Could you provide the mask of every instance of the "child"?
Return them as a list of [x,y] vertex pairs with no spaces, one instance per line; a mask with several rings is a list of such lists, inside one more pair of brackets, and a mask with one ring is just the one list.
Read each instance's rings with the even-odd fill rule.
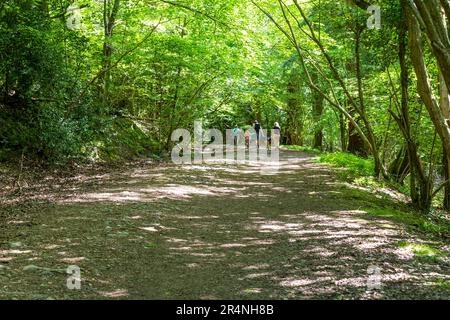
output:
[[246,148],[248,149],[250,146],[251,134],[250,130],[246,130],[245,135],[245,140]]
[[233,143],[236,147],[237,146],[239,142],[239,138],[240,130],[238,126],[236,125],[233,131]]

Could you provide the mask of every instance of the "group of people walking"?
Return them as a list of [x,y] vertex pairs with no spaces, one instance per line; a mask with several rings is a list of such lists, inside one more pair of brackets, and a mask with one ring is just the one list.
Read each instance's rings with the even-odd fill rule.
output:
[[[247,129],[244,134],[245,142],[246,147],[249,148],[253,142],[254,144],[255,142],[258,149],[262,142],[267,142],[267,145],[276,148],[278,148],[280,144],[281,128],[278,122],[275,122],[272,131],[272,136],[270,130],[264,131],[264,130],[258,120],[255,120],[253,124],[253,130]],[[241,130],[237,125],[233,130],[233,141],[234,145],[238,145],[241,134]]]

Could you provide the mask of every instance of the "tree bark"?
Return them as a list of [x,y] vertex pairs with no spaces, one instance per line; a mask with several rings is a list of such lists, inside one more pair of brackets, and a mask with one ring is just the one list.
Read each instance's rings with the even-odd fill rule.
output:
[[[320,122],[321,122],[322,117],[324,109],[324,97],[314,90],[312,90],[313,98],[313,112],[314,128],[315,126],[314,132],[314,136],[313,147],[316,149],[323,150],[323,128]],[[318,78],[317,74],[312,74],[312,78],[314,82],[318,85]]]
[[[103,72],[100,78],[102,87],[102,96],[104,103],[108,102],[111,83],[111,71],[113,48],[112,40],[113,34],[114,29],[117,17],[120,7],[120,0],[104,0],[103,16],[104,30],[103,55]],[[111,9],[111,1],[113,1]]]
[[[448,154],[446,152],[445,148],[443,148],[443,166],[445,186],[444,189],[444,198],[443,205],[445,210],[450,211],[450,163]],[[450,100],[449,93],[446,86],[444,77],[440,71],[440,87],[441,105],[441,109],[443,114],[446,119],[450,119]]]
[[[446,28],[445,19],[442,19],[442,13],[443,9],[448,19],[448,16],[450,7],[447,0],[438,1],[440,0],[407,0],[407,4],[409,7],[410,14],[414,15],[416,23],[420,25],[424,29],[429,41],[431,49],[437,61],[445,81],[448,90],[450,91],[450,44],[447,27]],[[442,9],[441,3],[444,5]]]
[[300,107],[298,97],[298,86],[295,76],[291,76],[287,89],[288,93],[287,112],[286,135],[287,143],[291,145],[298,145],[302,146],[304,142],[302,136],[302,123],[300,117]]
[[341,148],[342,152],[347,152],[348,150],[347,132],[347,128],[344,115],[341,113],[339,113],[339,118],[340,132]]

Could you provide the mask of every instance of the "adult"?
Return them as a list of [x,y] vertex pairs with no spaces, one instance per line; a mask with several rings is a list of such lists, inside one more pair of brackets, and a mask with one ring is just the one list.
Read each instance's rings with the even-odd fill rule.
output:
[[255,120],[254,125],[254,129],[256,133],[257,146],[259,147],[260,143],[260,136],[261,126],[259,122],[257,121],[259,120]]
[[273,129],[273,138],[271,142],[272,147],[277,148],[275,149],[279,148],[280,142],[281,132],[281,128],[278,122],[275,122]]

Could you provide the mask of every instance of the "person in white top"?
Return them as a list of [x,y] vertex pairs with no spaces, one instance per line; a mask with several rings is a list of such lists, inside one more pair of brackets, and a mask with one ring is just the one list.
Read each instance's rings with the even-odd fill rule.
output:
[[273,129],[273,141],[271,141],[271,146],[276,149],[278,149],[280,144],[281,132],[281,128],[278,122],[275,122]]

